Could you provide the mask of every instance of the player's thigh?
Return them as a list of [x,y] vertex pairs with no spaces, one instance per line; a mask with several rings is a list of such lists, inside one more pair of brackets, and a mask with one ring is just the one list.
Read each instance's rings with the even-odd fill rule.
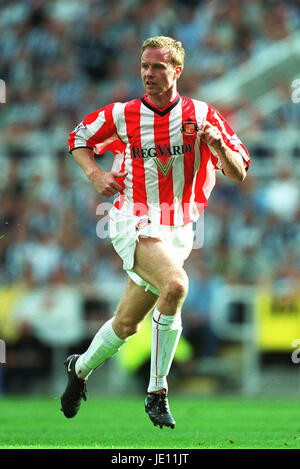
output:
[[[159,297],[150,291],[145,291],[145,288],[134,283],[131,278],[128,278],[128,283],[117,308],[113,324],[116,333],[120,333],[125,330],[134,333],[137,325],[143,321],[146,316],[154,307]],[[132,327],[132,331],[128,330]]]
[[185,288],[188,282],[186,273],[178,261],[174,252],[159,239],[150,237],[140,237],[136,247],[135,254],[134,271],[147,282],[155,286],[160,292],[171,283],[181,283]]

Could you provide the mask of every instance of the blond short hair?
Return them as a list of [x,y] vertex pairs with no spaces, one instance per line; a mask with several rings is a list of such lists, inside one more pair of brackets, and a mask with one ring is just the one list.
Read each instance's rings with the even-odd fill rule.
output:
[[170,52],[171,57],[171,61],[174,66],[184,66],[185,51],[183,47],[181,42],[169,37],[163,36],[158,36],[154,37],[151,37],[145,40],[142,45],[141,52],[141,56],[145,50],[145,49],[150,48],[167,48]]

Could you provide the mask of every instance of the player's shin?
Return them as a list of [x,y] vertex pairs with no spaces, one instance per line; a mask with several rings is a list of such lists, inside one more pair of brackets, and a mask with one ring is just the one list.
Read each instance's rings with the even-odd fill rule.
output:
[[155,307],[152,320],[152,334],[151,357],[150,379],[148,388],[148,392],[154,392],[164,389],[168,390],[167,378],[173,359],[180,337],[182,330],[181,316],[179,312],[176,315],[172,316],[161,314]]
[[79,378],[87,378],[92,371],[99,366],[106,360],[118,352],[120,348],[125,342],[125,340],[120,339],[115,333],[112,327],[113,318],[104,324],[95,336],[86,352],[79,357],[76,363],[75,369],[76,373]]

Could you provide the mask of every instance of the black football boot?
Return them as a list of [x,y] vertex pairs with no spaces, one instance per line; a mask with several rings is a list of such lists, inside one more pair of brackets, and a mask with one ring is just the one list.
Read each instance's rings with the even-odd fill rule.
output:
[[147,393],[145,401],[145,409],[154,425],[155,426],[159,425],[161,429],[164,425],[171,428],[174,429],[176,423],[170,411],[166,392],[154,392],[152,393]]
[[86,381],[77,377],[75,370],[75,364],[80,355],[70,355],[64,363],[68,376],[68,383],[66,388],[61,398],[61,409],[67,418],[71,418],[75,416],[79,410],[82,398],[85,402],[87,399]]

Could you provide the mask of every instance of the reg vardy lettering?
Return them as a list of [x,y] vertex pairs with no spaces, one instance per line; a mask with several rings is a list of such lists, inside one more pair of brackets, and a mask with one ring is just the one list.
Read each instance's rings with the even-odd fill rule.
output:
[[157,145],[154,147],[146,148],[135,146],[131,147],[131,152],[132,158],[164,157],[177,156],[192,152],[192,145],[190,144],[176,145],[170,146],[166,144],[164,145]]

